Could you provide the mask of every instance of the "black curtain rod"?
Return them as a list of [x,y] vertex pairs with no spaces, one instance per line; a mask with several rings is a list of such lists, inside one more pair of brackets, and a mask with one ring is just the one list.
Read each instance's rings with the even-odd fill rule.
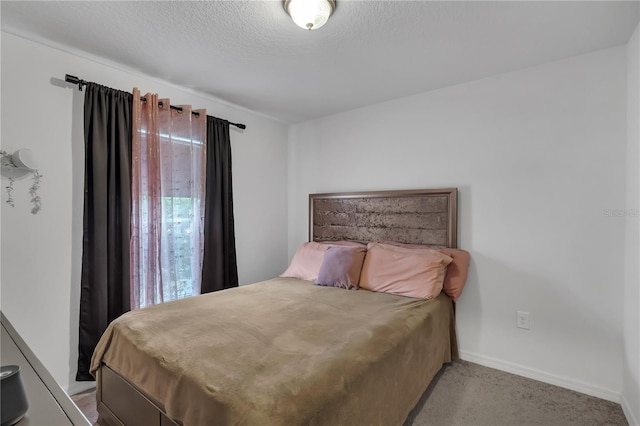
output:
[[[77,77],[72,75],[66,74],[65,77],[65,82],[78,85],[80,91],[82,91],[82,87],[87,85],[88,82]],[[229,124],[241,129],[246,129],[246,125],[241,123],[235,123],[227,121]],[[178,111],[182,112],[182,108],[176,106],[170,105],[170,108]],[[199,112],[192,111],[193,115],[199,116]],[[146,97],[141,97],[142,101],[146,102]],[[162,102],[159,102],[159,106],[163,106]]]

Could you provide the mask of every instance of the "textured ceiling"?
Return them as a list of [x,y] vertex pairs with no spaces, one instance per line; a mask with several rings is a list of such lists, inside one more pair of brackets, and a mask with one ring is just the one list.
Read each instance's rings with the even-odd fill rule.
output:
[[[639,21],[639,1],[567,1],[499,2],[356,1],[338,0],[336,11],[324,28],[309,32],[296,27],[284,11],[280,1],[166,1],[60,2],[2,1],[0,13],[3,31],[78,53],[84,52],[173,83],[194,89],[289,123],[299,122],[371,104],[626,43]],[[99,80],[99,76],[79,76],[83,78]]]

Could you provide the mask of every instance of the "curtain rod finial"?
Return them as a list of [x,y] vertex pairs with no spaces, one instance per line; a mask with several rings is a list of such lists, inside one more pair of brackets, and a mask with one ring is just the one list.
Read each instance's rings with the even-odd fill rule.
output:
[[72,75],[66,74],[65,77],[65,81],[74,84],[78,85],[79,89],[79,91],[83,91],[82,90],[83,85],[87,85],[85,81],[77,77]]

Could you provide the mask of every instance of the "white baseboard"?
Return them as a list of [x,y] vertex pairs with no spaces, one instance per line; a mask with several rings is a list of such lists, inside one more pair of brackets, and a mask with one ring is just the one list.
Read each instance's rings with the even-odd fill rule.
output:
[[552,374],[502,360],[471,352],[465,351],[460,351],[460,355],[461,359],[514,374],[572,390],[589,395],[617,403],[621,403],[621,393],[615,391],[587,383],[565,377]]
[[629,424],[629,426],[640,426],[640,422],[638,418],[636,417],[623,394],[622,393],[620,403],[622,407],[624,413]]
[[75,395],[79,393],[83,392],[96,387],[96,383],[92,381],[89,381],[85,382],[71,382],[65,392],[69,395]]

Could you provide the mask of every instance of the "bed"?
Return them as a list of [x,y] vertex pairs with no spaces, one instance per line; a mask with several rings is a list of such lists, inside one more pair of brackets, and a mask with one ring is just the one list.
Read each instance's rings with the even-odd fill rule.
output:
[[[100,424],[191,425],[218,424],[273,425],[307,424],[312,425],[402,424],[442,365],[457,357],[453,300],[444,292],[429,300],[364,290],[355,291],[316,285],[312,282],[290,277],[279,277],[268,281],[166,303],[127,313],[113,322],[104,334],[94,352],[91,368],[97,379],[97,405]],[[354,193],[310,194],[309,240],[328,243],[341,241],[392,241],[456,248],[457,189],[441,189]]]

